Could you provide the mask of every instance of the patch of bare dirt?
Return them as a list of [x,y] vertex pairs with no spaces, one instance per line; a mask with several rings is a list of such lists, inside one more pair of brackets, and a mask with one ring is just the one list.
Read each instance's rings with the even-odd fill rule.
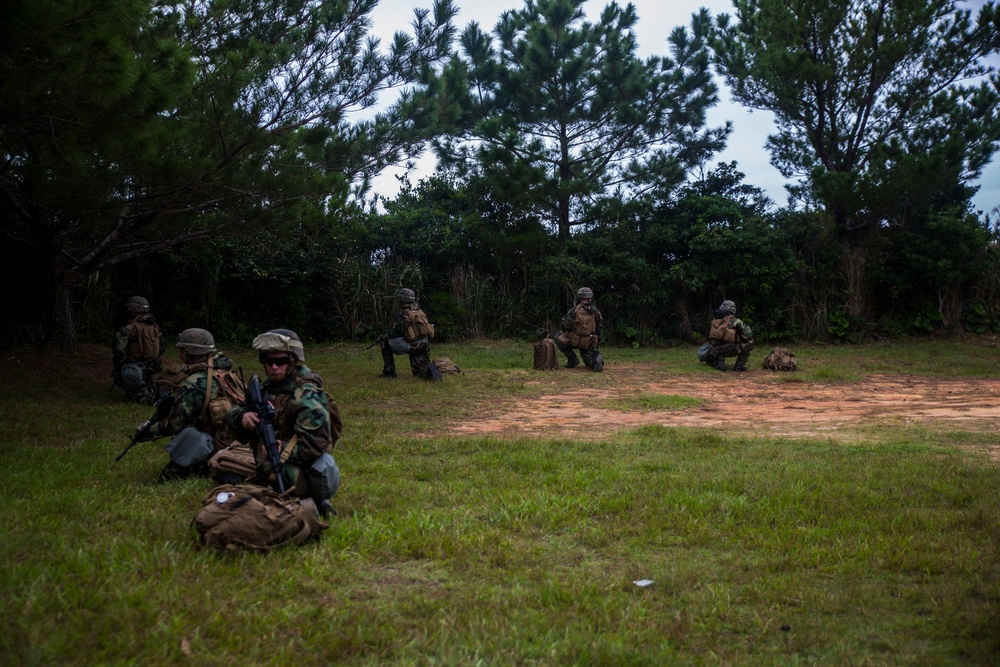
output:
[[[650,424],[712,428],[725,424],[773,436],[857,439],[857,429],[885,423],[933,427],[939,429],[998,433],[997,416],[1000,412],[1000,379],[956,379],[890,375],[869,376],[859,382],[838,384],[787,381],[792,374],[759,371],[671,376],[649,366],[607,367],[604,375],[618,376],[613,383],[602,382],[602,387],[563,390],[532,399],[519,399],[516,404],[491,408],[490,413],[451,427],[455,434],[521,437],[568,437],[600,440],[621,430]],[[601,406],[610,399],[625,398],[639,394],[681,395],[703,399],[703,405],[682,410],[664,411],[619,410]],[[558,372],[590,373],[576,369]]]

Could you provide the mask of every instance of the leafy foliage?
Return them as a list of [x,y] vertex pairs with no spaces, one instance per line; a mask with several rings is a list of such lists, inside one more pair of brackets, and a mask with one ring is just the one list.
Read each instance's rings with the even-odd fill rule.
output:
[[464,58],[457,66],[467,79],[471,97],[462,131],[437,143],[446,165],[465,159],[467,166],[485,175],[499,196],[532,211],[558,231],[559,239],[568,240],[571,229],[584,223],[587,202],[642,192],[652,186],[669,189],[682,181],[685,173],[722,147],[730,127],[705,129],[705,111],[718,100],[711,78],[703,22],[694,22],[691,33],[679,27],[670,35],[671,56],[638,59],[633,29],[638,18],[632,5],[609,4],[595,23],[584,20],[583,0],[527,0],[523,9],[504,12],[490,37],[473,22],[463,33],[460,41]]

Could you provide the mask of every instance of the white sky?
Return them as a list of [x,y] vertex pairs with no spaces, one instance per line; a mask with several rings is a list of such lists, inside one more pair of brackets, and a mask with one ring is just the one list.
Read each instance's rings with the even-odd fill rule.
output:
[[[764,144],[769,133],[774,132],[773,115],[768,112],[748,111],[731,101],[725,83],[718,79],[720,103],[708,113],[708,126],[720,126],[728,119],[734,126],[726,149],[714,157],[709,164],[711,169],[719,162],[737,161],[738,170],[745,174],[745,182],[761,188],[780,206],[787,204],[786,181],[770,163]],[[691,15],[701,7],[707,8],[711,14],[733,13],[732,2],[728,0],[703,0],[692,4],[660,0],[630,0],[636,8],[638,18],[635,29],[640,57],[669,54],[666,38],[677,25],[689,26]],[[431,8],[431,0],[381,0],[371,15],[374,21],[374,33],[386,43],[394,32],[409,29],[415,7]],[[459,10],[455,23],[460,32],[473,20],[489,34],[503,11],[523,8],[524,0],[454,0]],[[981,187],[973,201],[975,208],[988,212],[1000,206],[1000,154],[993,159],[978,183]],[[375,193],[391,198],[399,191],[396,176],[405,172],[402,168],[386,170],[374,183]],[[411,182],[416,182],[433,171],[436,159],[427,152],[417,162],[417,167],[410,175]],[[608,4],[608,0],[588,0],[584,7],[588,21],[596,21],[602,8]],[[973,0],[968,4],[979,7],[985,0]],[[627,4],[627,0],[619,0],[619,4]]]

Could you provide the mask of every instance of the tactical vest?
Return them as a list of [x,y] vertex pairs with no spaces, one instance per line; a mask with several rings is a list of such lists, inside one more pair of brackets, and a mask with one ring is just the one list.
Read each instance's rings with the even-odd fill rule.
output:
[[596,317],[592,311],[582,304],[576,307],[572,324],[572,332],[582,337],[590,336],[596,332]]
[[404,339],[411,343],[422,338],[433,339],[434,335],[434,327],[429,322],[425,313],[420,309],[409,309],[404,312],[406,320],[404,331]]
[[206,374],[206,387],[204,404],[195,424],[197,428],[215,436],[217,449],[226,446],[231,442],[232,438],[225,426],[225,415],[233,408],[245,402],[245,384],[238,374],[228,370],[216,369],[210,359],[207,365]]
[[130,359],[139,360],[157,359],[160,355],[160,329],[154,324],[136,321],[129,326],[128,335],[127,355]]
[[714,343],[732,343],[736,342],[736,331],[728,326],[734,316],[729,314],[726,317],[715,319],[711,322],[709,333],[709,340]]
[[[270,395],[275,409],[275,415],[274,426],[277,437],[285,443],[285,449],[290,452],[292,448],[292,440],[296,437],[295,428],[295,419],[298,415],[292,415],[286,408],[295,391]],[[310,379],[297,377],[295,381],[296,387],[302,387],[307,384],[311,384],[325,396],[330,419],[331,441],[330,445],[331,451],[342,434],[342,420],[337,405],[330,394],[317,385]],[[318,457],[325,452],[312,452]]]

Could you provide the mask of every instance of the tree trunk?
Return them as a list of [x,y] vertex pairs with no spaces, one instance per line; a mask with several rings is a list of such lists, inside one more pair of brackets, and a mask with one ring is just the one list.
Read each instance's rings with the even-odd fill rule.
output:
[[866,292],[867,272],[867,254],[863,245],[846,241],[841,244],[840,261],[845,298],[844,305],[844,314],[853,321],[862,321],[865,317],[867,306]]
[[58,266],[58,260],[52,258],[50,262],[48,281],[49,314],[50,318],[48,337],[49,341],[65,352],[75,353],[79,351],[71,292],[65,272]]

